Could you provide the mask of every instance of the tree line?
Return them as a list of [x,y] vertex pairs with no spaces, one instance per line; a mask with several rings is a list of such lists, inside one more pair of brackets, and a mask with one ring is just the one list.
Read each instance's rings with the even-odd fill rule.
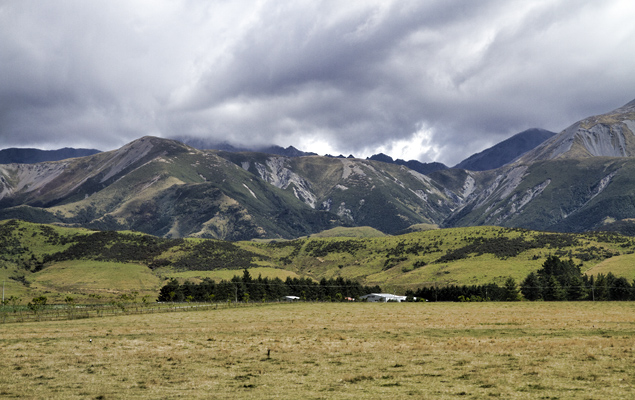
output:
[[[413,290],[408,290],[405,294],[408,300],[423,299],[430,301],[518,301],[523,299],[531,301],[618,301],[635,300],[635,282],[629,283],[625,277],[617,277],[611,273],[588,276],[581,273],[580,267],[571,260],[562,260],[557,256],[549,256],[538,271],[530,273],[519,285],[514,278],[510,277],[501,285],[494,283],[482,285],[466,285],[428,286]],[[305,301],[341,301],[347,298],[358,298],[366,294],[382,292],[380,286],[364,286],[357,282],[339,277],[335,279],[322,279],[319,283],[307,278],[288,278],[284,281],[278,278],[252,278],[249,271],[245,269],[242,277],[234,276],[230,281],[224,280],[217,283],[207,278],[199,284],[187,281],[181,284],[175,279],[171,279],[160,291],[158,301],[172,301],[176,302],[191,301],[201,302],[218,301],[274,301],[287,296],[296,296]]]
[[287,296],[296,296],[305,301],[342,301],[347,298],[355,299],[366,294],[381,291],[380,286],[364,286],[357,282],[339,277],[334,279],[322,279],[318,283],[308,278],[288,278],[284,281],[279,278],[253,278],[247,269],[243,269],[243,277],[235,276],[230,280],[222,280],[218,283],[208,278],[199,283],[195,283],[187,281],[181,284],[176,279],[172,279],[160,289],[158,301],[167,302],[171,301],[178,302],[188,301],[203,302],[232,301],[275,301]]
[[589,276],[581,273],[580,267],[571,260],[562,260],[556,256],[549,256],[538,271],[530,273],[520,284],[520,290],[525,299],[532,301],[538,300],[551,301],[580,301],[584,300],[597,301],[618,301],[635,300],[635,281],[631,284],[625,277],[618,277],[611,273],[594,276]]
[[592,276],[582,274],[580,266],[575,264],[572,259],[562,260],[557,256],[549,256],[538,271],[532,272],[518,285],[514,279],[509,277],[502,286],[494,283],[483,285],[451,285],[440,287],[430,286],[406,292],[406,296],[411,297],[423,298],[429,301],[516,301],[524,299],[531,301],[620,301],[635,300],[635,280],[631,284],[625,277],[618,277],[611,273]]
[[440,287],[436,286],[431,286],[419,288],[415,291],[409,289],[405,294],[408,299],[424,299],[428,301],[472,302],[489,301],[515,301],[520,300],[520,296],[518,286],[515,280],[511,277],[506,280],[504,285],[500,286],[495,283],[491,283],[483,285],[448,285]]

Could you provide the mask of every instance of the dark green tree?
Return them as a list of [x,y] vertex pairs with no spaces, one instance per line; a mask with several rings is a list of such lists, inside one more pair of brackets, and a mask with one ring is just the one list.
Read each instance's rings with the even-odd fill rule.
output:
[[544,283],[548,282],[549,276],[555,276],[562,287],[570,286],[570,283],[573,278],[582,276],[580,269],[571,259],[563,261],[558,256],[549,256],[543,264],[541,269],[536,272]]
[[252,282],[252,278],[247,268],[246,267],[243,271],[243,273],[242,282],[246,284]]
[[526,299],[531,300],[543,299],[548,301],[571,300],[581,300],[586,298],[585,282],[579,266],[574,263],[572,259],[563,261],[559,257],[550,255],[545,261],[540,269],[535,273],[530,273],[521,284],[521,290]]
[[566,292],[563,288],[558,280],[554,275],[550,275],[547,279],[547,281],[543,291],[543,299],[546,301],[559,301],[566,300]]
[[14,309],[14,313],[16,307],[20,302],[21,299],[18,297],[12,295],[3,301],[3,305],[9,305],[13,307]]
[[609,294],[610,300],[617,301],[624,301],[629,300],[630,297],[631,287],[626,278],[622,277],[614,278],[610,284],[609,289]]
[[508,277],[505,282],[502,293],[502,301],[520,301],[520,295],[518,287],[516,282],[513,277]]
[[532,271],[523,281],[521,284],[521,292],[525,299],[530,301],[534,301],[542,299],[542,286],[539,278],[537,274]]
[[172,278],[166,285],[161,288],[159,293],[158,300],[159,301],[163,302],[182,301],[184,297],[182,288],[176,279]]
[[569,282],[569,286],[566,287],[566,296],[567,300],[574,301],[585,300],[588,295],[584,280],[580,277],[574,275]]
[[594,283],[592,288],[593,294],[593,301],[605,301],[609,300],[609,290],[607,276],[601,273],[599,273],[595,278]]

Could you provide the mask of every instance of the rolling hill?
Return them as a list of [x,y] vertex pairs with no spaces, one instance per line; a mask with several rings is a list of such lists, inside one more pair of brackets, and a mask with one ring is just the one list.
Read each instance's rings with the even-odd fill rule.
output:
[[191,238],[183,239],[168,239],[132,232],[107,232],[30,223],[14,220],[0,222],[0,244],[2,248],[0,276],[6,283],[6,295],[24,298],[45,294],[53,300],[62,301],[65,295],[75,295],[79,301],[90,301],[97,296],[105,300],[124,294],[136,293],[140,296],[156,296],[160,287],[170,278],[200,282],[206,278],[218,280],[241,274],[246,267],[254,277],[303,277],[318,281],[322,279],[349,279],[367,285],[380,285],[384,290],[400,292],[430,285],[503,283],[510,276],[519,282],[530,272],[538,270],[549,254],[571,259],[586,273],[613,272],[633,281],[635,270],[631,268],[635,246],[635,239],[610,233],[562,234],[493,227],[480,227],[440,229],[395,236],[340,237],[306,238],[289,241],[255,242],[232,242]]

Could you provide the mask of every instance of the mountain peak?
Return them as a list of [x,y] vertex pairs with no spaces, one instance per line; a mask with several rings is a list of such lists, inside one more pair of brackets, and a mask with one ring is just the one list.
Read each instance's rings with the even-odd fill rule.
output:
[[296,148],[292,146],[288,146],[286,149],[280,146],[274,145],[272,146],[255,149],[254,151],[270,154],[278,155],[288,157],[298,157],[316,155],[318,154],[310,152],[305,152]]
[[133,141],[114,151],[117,153],[125,153],[129,152],[137,154],[162,154],[167,155],[176,154],[188,151],[197,151],[193,148],[175,140],[151,136],[144,136]]
[[369,160],[379,161],[389,163],[394,163],[394,162],[393,158],[383,153],[379,153],[366,158]]
[[480,152],[473,155],[459,163],[454,168],[464,169],[474,171],[481,171],[494,169],[502,166],[512,161],[523,154],[539,145],[555,135],[557,133],[546,130],[537,128],[532,128],[516,134],[508,139]]
[[570,159],[596,157],[635,157],[635,100],[619,108],[607,113],[586,118],[573,124],[558,134],[549,139],[535,149],[522,156],[518,161],[522,163],[530,163],[536,161],[554,159]]

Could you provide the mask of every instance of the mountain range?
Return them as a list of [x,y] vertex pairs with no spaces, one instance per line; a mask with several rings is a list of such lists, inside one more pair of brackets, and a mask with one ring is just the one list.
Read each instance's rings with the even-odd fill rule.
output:
[[93,149],[84,149],[66,148],[55,150],[44,150],[29,148],[9,148],[0,150],[0,164],[23,163],[36,163],[50,161],[57,161],[70,158],[82,157],[92,155],[100,152],[99,150]]
[[184,137],[176,137],[172,139],[200,150],[219,150],[231,152],[258,152],[283,156],[288,157],[299,157],[303,156],[318,155],[315,153],[302,151],[292,146],[285,148],[275,145],[259,147],[247,147],[245,146],[237,147],[226,142],[220,142],[198,138]]
[[291,149],[293,156],[251,151],[202,150],[174,140],[145,136],[116,150],[74,158],[30,164],[18,163],[0,165],[0,219],[16,218],[34,222],[63,224],[105,230],[135,230],[166,237],[199,237],[232,240],[294,238],[341,226],[369,226],[388,234],[430,226],[444,227],[486,225],[569,232],[603,229],[630,229],[630,219],[635,217],[635,187],[631,178],[635,170],[635,105],[634,101],[614,111],[580,120],[558,134],[540,130],[526,131],[462,162],[463,168],[433,168],[423,173],[404,161],[380,155],[365,159],[317,156]]

